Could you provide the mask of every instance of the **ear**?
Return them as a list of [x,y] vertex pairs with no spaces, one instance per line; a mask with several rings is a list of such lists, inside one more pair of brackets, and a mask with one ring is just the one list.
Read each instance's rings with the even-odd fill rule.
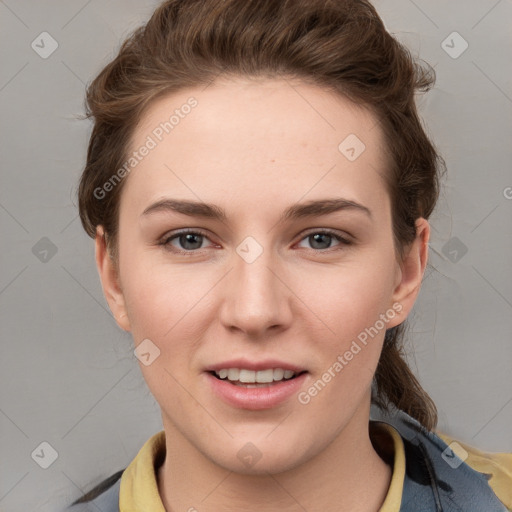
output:
[[[397,277],[395,283],[395,288],[392,297],[394,308],[401,313],[395,317],[395,320],[391,320],[388,325],[389,328],[399,324],[408,316],[414,305],[420,289],[428,258],[428,243],[430,236],[430,226],[426,219],[420,217],[416,222],[416,236],[413,242],[406,248],[406,252],[403,259],[399,264],[397,268]],[[398,305],[401,305],[401,309],[398,309]]]
[[104,294],[110,309],[119,327],[126,331],[130,331],[131,329],[127,314],[124,296],[120,284],[118,272],[108,251],[106,244],[104,228],[101,225],[96,227],[95,248],[95,252],[96,262]]

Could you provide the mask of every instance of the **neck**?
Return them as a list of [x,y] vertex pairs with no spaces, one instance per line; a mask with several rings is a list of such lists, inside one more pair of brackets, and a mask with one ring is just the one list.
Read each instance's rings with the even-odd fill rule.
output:
[[365,410],[357,412],[350,422],[326,448],[307,462],[290,470],[276,474],[252,475],[234,473],[216,464],[201,453],[192,445],[168,422],[163,421],[166,437],[166,456],[164,462],[157,472],[159,492],[167,512],[187,511],[216,512],[220,510],[231,512],[242,510],[249,512],[273,512],[277,510],[285,512],[345,512],[378,512],[385,498],[391,479],[392,470],[380,457],[374,449],[369,436],[369,403]]

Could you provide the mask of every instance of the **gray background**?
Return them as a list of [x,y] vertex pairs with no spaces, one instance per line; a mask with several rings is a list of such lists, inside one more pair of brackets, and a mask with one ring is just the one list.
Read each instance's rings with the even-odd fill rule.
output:
[[[85,490],[131,462],[141,445],[162,426],[158,407],[141,378],[130,335],[117,328],[104,301],[94,262],[93,242],[83,232],[77,217],[75,190],[83,166],[90,123],[75,118],[83,112],[84,87],[113,55],[123,37],[149,16],[158,2],[129,0],[42,0],[8,0],[0,2],[1,30],[1,172],[0,217],[2,240],[0,286],[1,345],[0,366],[0,511],[58,510]],[[437,87],[418,101],[429,132],[446,160],[449,172],[434,216],[429,269],[411,321],[412,365],[439,408],[441,431],[488,451],[512,451],[512,239],[512,209],[511,136],[512,93],[511,38],[512,4],[510,0],[453,1],[381,0],[375,3],[389,30],[410,47],[411,51],[436,67]],[[45,30],[59,43],[56,51],[44,60],[30,45]],[[47,447],[44,457],[30,456],[45,441],[59,454],[47,470],[37,464],[52,453]],[[470,44],[465,52],[455,58],[464,41],[452,37],[442,43],[455,30]]]

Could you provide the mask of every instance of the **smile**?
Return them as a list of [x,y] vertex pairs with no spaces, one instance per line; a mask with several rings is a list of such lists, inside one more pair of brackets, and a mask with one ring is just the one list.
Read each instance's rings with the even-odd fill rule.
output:
[[[286,379],[284,374],[285,370],[281,368],[254,371],[236,368],[225,368],[217,371],[210,371],[203,373],[207,378],[208,385],[215,398],[221,400],[231,406],[240,409],[256,410],[271,409],[286,402],[299,393],[305,384],[305,380],[310,374],[306,371],[300,371],[296,372],[288,370],[290,376]],[[261,378],[268,382],[259,382],[257,374],[261,372],[263,374]],[[273,380],[275,371],[279,380]],[[271,371],[273,381],[269,381]],[[229,379],[230,371],[233,380]],[[225,378],[220,377],[221,371]]]
[[212,372],[215,376],[221,380],[228,380],[233,384],[248,387],[265,387],[270,385],[274,382],[278,382],[294,378],[298,374],[294,371],[290,370],[285,370],[281,368],[271,368],[257,371],[240,368],[225,368]]

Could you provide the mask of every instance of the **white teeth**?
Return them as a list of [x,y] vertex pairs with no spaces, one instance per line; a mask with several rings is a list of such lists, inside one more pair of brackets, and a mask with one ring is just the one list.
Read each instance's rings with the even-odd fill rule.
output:
[[239,379],[237,379],[241,382],[248,383],[252,383],[256,382],[256,372],[254,371],[249,370],[241,369],[239,373]]
[[280,368],[277,368],[273,370],[273,379],[277,381],[282,380],[284,376],[285,371],[284,370]]
[[228,374],[227,376],[230,381],[236,381],[240,378],[239,377],[240,370],[235,368],[230,368],[232,369],[228,369]]
[[273,382],[274,378],[274,373],[273,369],[269,369],[267,370],[257,371],[256,374],[256,382],[261,383],[269,383]]
[[245,369],[233,368],[223,369],[214,372],[221,379],[227,379],[230,381],[238,381],[242,383],[254,384],[255,383],[271,383],[275,381],[280,381],[284,379],[289,379],[295,375],[295,372],[290,370],[285,370],[281,368],[270,369],[255,371]]

